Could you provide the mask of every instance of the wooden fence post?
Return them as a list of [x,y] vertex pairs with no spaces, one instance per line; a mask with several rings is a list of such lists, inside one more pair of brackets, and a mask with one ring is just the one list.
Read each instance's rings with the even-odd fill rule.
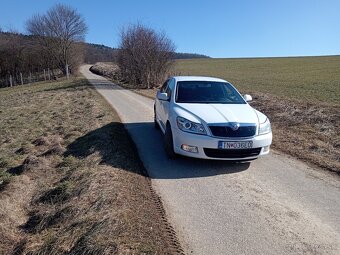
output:
[[30,70],[29,77],[29,83],[32,83],[32,75]]
[[43,72],[44,70],[44,79],[46,82],[46,73],[44,68]]
[[13,85],[12,75],[11,74],[9,79],[10,81],[10,87],[14,86]]
[[48,67],[48,76],[49,82],[51,79],[50,69]]
[[23,85],[23,77],[21,71],[20,73],[21,85]]
[[66,72],[67,80],[69,80],[69,67],[67,63],[66,65]]

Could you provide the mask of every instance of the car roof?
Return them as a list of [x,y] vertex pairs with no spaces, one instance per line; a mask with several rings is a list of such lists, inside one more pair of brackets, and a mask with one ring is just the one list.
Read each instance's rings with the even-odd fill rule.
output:
[[177,81],[175,82],[182,81],[207,81],[224,82],[228,82],[228,81],[218,78],[211,77],[199,76],[175,76],[171,77],[173,78]]

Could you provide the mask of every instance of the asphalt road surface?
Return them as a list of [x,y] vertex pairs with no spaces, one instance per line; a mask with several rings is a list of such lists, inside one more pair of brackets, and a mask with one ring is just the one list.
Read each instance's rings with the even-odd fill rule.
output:
[[118,113],[135,142],[141,158],[152,180],[153,187],[163,201],[168,218],[176,231],[183,248],[187,254],[340,254],[340,181],[337,176],[312,168],[302,162],[273,150],[270,155],[249,163],[230,163],[223,161],[208,161],[186,158],[168,160],[164,151],[161,131],[155,130],[153,126],[153,100],[144,97],[123,89],[100,76],[91,73],[88,66],[82,66],[82,73],[96,88]]

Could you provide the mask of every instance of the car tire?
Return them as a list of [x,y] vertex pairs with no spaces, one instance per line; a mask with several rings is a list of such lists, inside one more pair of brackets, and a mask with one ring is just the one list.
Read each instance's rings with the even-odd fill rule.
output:
[[166,127],[165,133],[164,136],[165,150],[167,155],[169,159],[174,159],[178,156],[177,155],[174,151],[173,141],[173,137],[171,127],[169,123],[168,123]]
[[159,130],[160,128],[160,127],[157,121],[156,114],[156,109],[154,106],[154,125],[155,129]]

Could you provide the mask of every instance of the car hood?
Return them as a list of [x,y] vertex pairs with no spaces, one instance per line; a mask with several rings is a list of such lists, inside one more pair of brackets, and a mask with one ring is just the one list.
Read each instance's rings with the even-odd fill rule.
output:
[[254,123],[258,124],[260,120],[262,124],[261,118],[266,117],[261,113],[257,111],[247,104],[186,104],[181,103],[177,105],[181,108],[182,115],[180,112],[179,114],[183,117],[195,122],[199,121],[203,121],[209,124],[216,124],[229,122],[246,123]]

